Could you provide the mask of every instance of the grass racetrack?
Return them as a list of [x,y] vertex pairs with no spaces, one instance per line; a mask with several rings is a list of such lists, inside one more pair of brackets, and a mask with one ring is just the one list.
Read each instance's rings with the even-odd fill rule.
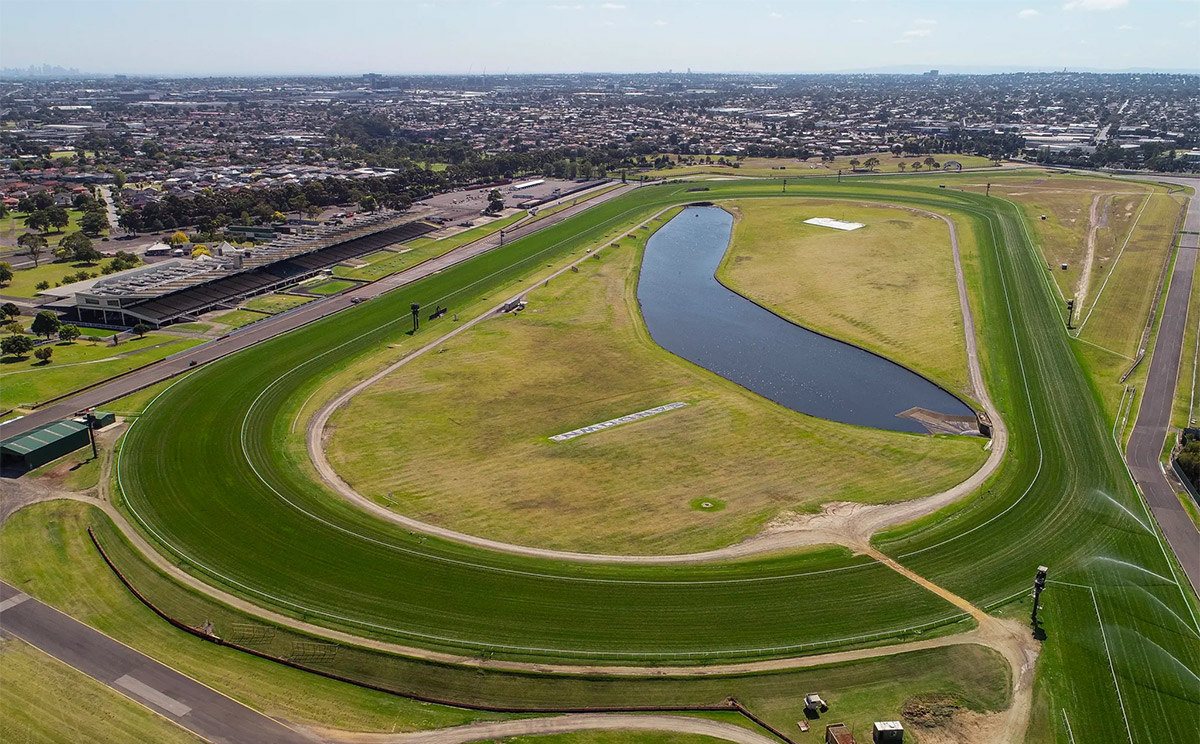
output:
[[[909,435],[841,424],[794,413],[667,352],[650,341],[636,304],[637,270],[648,231],[638,231],[579,268],[529,292],[526,311],[492,318],[394,372],[356,396],[331,421],[330,460],[358,491],[401,513],[470,534],[522,544],[598,553],[659,554],[716,549],[754,534],[781,512],[813,510],[826,501],[878,502],[904,500],[941,491],[967,478],[987,457],[978,438]],[[687,408],[560,444],[547,437],[673,401],[688,402]],[[720,512],[698,509],[694,502],[714,499],[726,505]],[[952,267],[948,279],[952,313],[958,314]],[[964,366],[960,321],[956,327]]]
[[[199,370],[167,390],[131,428],[119,461],[119,479],[130,509],[165,551],[212,583],[316,622],[400,637],[412,643],[531,656],[616,656],[657,661],[796,653],[813,644],[890,631],[952,616],[954,608],[879,564],[836,548],[713,565],[643,567],[565,564],[496,554],[408,534],[357,512],[314,484],[306,461],[289,444],[292,419],[325,378],[372,350],[405,340],[409,302],[462,308],[516,293],[519,280],[534,268],[637,223],[667,206],[690,201],[686,183],[639,189],[547,230]],[[891,202],[941,212],[970,225],[979,243],[979,270],[970,277],[989,388],[1012,438],[1006,463],[984,492],[933,517],[879,537],[879,546],[909,568],[982,606],[1027,591],[1037,564],[1049,565],[1054,580],[1043,601],[1059,603],[1053,623],[1048,615],[1038,692],[1044,711],[1067,710],[1077,741],[1188,741],[1200,725],[1199,661],[1194,596],[1181,586],[1113,445],[1099,403],[1065,336],[1038,257],[1012,203],[954,189],[973,175],[940,177],[950,188],[923,187],[921,178],[790,184],[789,195]],[[780,195],[778,182],[713,182],[705,200]],[[426,340],[451,327],[447,318],[425,325],[418,337]],[[1062,716],[1055,714],[1046,723],[1056,740],[1066,740]],[[1069,685],[1077,678],[1114,682],[1076,691]]]

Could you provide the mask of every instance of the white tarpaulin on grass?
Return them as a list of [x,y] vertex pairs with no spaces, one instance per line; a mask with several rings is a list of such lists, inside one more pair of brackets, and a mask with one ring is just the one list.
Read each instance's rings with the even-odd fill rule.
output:
[[549,437],[553,441],[560,442],[567,441],[574,438],[645,418],[687,406],[686,402],[674,402],[621,417]]
[[835,229],[846,231],[855,230],[866,226],[862,223],[844,221],[830,218],[816,217],[804,221],[805,223]]

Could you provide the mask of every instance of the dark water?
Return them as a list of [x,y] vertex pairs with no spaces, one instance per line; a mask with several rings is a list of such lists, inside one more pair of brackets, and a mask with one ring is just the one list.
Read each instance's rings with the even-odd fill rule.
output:
[[952,395],[910,370],[870,353],[792,324],[720,285],[713,277],[731,237],[732,215],[717,207],[695,207],[686,209],[652,236],[646,248],[636,295],[652,339],[666,349],[771,400],[799,412],[836,421],[896,431],[927,432],[918,422],[895,415],[915,406],[950,415],[974,415],[971,409]]

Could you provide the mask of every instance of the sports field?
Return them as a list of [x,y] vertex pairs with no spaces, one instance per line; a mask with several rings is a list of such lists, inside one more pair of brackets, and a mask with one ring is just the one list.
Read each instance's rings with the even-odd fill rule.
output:
[[[402,639],[408,643],[507,656],[623,658],[655,663],[798,653],[815,644],[844,643],[854,636],[892,631],[955,614],[953,606],[884,565],[840,550],[777,554],[732,563],[654,566],[567,563],[487,552],[397,530],[342,503],[314,483],[307,463],[286,444],[294,417],[325,378],[392,343],[411,349],[450,328],[448,317],[428,324],[411,339],[401,318],[412,301],[470,309],[518,292],[524,277],[674,204],[695,200],[684,184],[643,188],[595,207],[584,214],[375,300],[208,366],[182,379],[147,410],[127,435],[118,478],[131,513],[175,560],[213,584],[309,621]],[[876,543],[904,567],[980,606],[1025,594],[1037,564],[1050,565],[1054,582],[1044,598],[1058,608],[1046,618],[1038,706],[1054,739],[1066,740],[1064,709],[1077,741],[1186,741],[1200,726],[1195,596],[1182,587],[1114,448],[1099,404],[1062,328],[1037,249],[1028,240],[1019,210],[1006,201],[934,186],[921,177],[789,185],[789,196],[882,201],[937,211],[970,222],[981,256],[968,281],[978,300],[987,384],[1012,436],[1007,462],[982,492],[936,516],[880,536]],[[729,199],[781,195],[778,182],[715,182],[705,198]],[[1052,680],[1068,673],[1096,684],[1071,689]],[[967,184],[979,175],[946,176],[947,185]],[[1114,715],[1113,697],[1124,699],[1121,716]],[[185,437],[176,422],[190,421]]]
[[[783,201],[750,200],[731,203],[737,218],[731,247],[717,275],[726,285],[808,328],[863,346],[918,371],[961,395],[970,396],[964,335],[951,251],[949,227],[935,216],[853,202],[799,199]],[[806,219],[823,216],[867,225],[855,231],[842,231],[803,223]],[[967,232],[958,238],[964,261],[974,260],[974,237]]]
[[[329,455],[340,475],[363,494],[401,513],[463,532],[521,544],[588,552],[647,554],[715,549],[752,535],[781,513],[811,511],[828,501],[892,502],[935,493],[966,479],[986,458],[981,438],[917,436],[834,423],[791,412],[662,350],[649,339],[636,305],[637,266],[648,232],[639,230],[602,255],[527,295],[529,309],[486,321],[365,390],[335,415]],[[685,408],[568,442],[550,442],[550,436],[678,400],[690,404]],[[726,505],[720,512],[697,508],[696,503],[714,499]],[[859,307],[847,302],[828,311],[859,312]]]

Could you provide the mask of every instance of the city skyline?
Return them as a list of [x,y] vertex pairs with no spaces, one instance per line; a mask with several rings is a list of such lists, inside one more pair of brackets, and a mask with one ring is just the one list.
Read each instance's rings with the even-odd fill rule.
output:
[[[444,3],[289,0],[254,3],[190,0],[159,2],[126,0],[84,3],[68,0],[25,5],[3,0],[0,6],[0,67],[14,69],[45,65],[74,68],[91,75],[114,74],[176,76],[406,74],[489,75],[570,72],[733,72],[762,73],[914,72],[929,68],[965,73],[1056,70],[1189,72],[1199,68],[1190,44],[1200,22],[1200,3],[1190,0],[1034,0],[984,5],[932,0],[865,0],[835,3],[750,1],[731,11],[725,2],[669,0],[627,0],[623,2],[569,2],[549,0],[455,0]],[[53,19],[67,15],[77,22],[53,27]],[[54,28],[55,44],[46,45],[45,29]]]

